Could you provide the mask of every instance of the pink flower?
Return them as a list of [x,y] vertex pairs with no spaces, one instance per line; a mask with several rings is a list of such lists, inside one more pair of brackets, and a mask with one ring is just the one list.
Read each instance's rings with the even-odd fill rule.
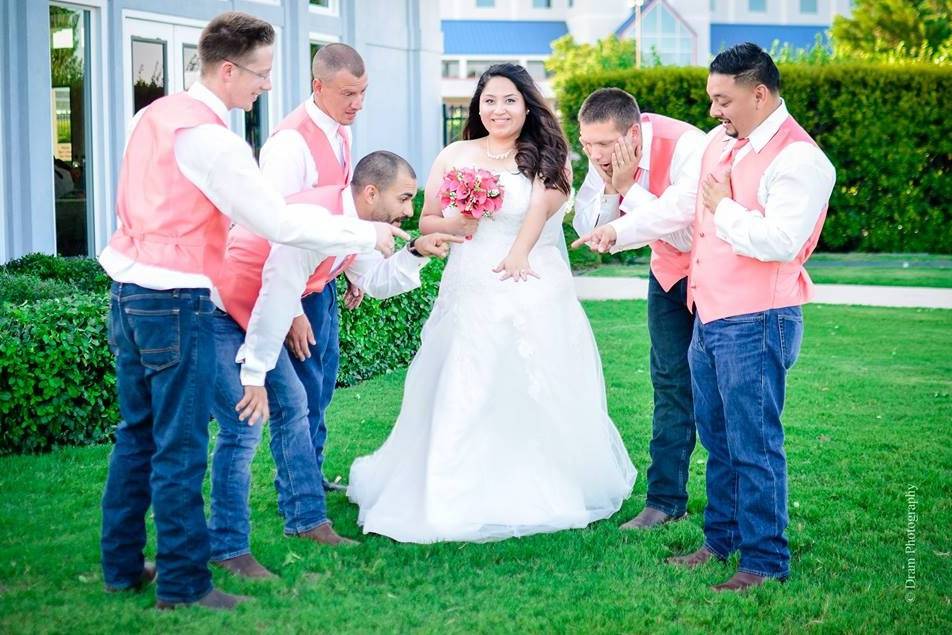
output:
[[454,206],[464,214],[479,218],[488,214],[490,217],[501,208],[504,192],[497,176],[484,168],[451,168],[444,176],[438,193],[441,204],[444,208]]

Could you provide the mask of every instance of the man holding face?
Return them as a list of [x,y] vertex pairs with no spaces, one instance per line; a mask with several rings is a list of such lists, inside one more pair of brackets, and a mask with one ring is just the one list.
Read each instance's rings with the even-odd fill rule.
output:
[[641,113],[634,98],[622,90],[609,88],[597,90],[586,99],[579,112],[580,135],[584,151],[589,159],[589,171],[576,199],[576,211],[573,224],[581,237],[572,247],[588,244],[595,251],[631,249],[651,244],[652,252],[648,297],[648,324],[651,343],[650,372],[655,395],[646,508],[622,528],[645,529],[683,518],[686,514],[689,461],[696,442],[687,351],[691,340],[693,317],[686,304],[686,281],[689,265],[690,235],[685,228],[693,219],[698,179],[698,154],[706,138],[700,130],[684,122],[654,114]]

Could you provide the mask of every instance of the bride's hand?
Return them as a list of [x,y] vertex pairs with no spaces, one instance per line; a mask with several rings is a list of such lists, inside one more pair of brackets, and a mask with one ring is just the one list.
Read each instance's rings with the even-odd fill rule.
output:
[[479,220],[467,214],[460,214],[446,219],[447,223],[447,231],[458,236],[463,236],[470,237],[474,235],[477,229]]
[[541,277],[531,269],[526,255],[510,252],[492,271],[496,273],[504,273],[499,279],[502,281],[512,278],[515,282],[528,280],[530,275],[538,279]]

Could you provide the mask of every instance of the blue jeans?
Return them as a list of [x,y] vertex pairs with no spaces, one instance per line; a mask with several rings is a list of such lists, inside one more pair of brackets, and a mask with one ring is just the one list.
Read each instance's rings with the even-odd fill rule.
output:
[[327,433],[325,413],[332,399],[336,383],[340,355],[339,346],[339,317],[335,283],[331,280],[322,292],[310,294],[302,299],[302,305],[315,336],[316,345],[310,346],[311,357],[301,361],[291,355],[291,362],[307,394],[308,415],[312,444],[318,466],[322,471]]
[[647,506],[677,517],[685,513],[688,499],[687,484],[691,456],[696,444],[696,433],[692,401],[691,375],[688,360],[688,351],[692,337],[694,317],[686,305],[687,278],[681,279],[666,293],[652,272],[649,277],[647,303],[648,329],[651,343],[650,360],[650,371],[654,395],[652,437],[649,447],[651,463],[647,471]]
[[704,527],[706,548],[724,559],[736,550],[740,551],[739,571],[782,579],[789,575],[789,547],[784,533],[788,523],[786,460],[781,416],[784,404],[786,376],[798,357],[803,336],[803,321],[800,307],[788,307],[716,320],[706,324],[696,321],[689,355],[693,384],[695,414],[700,440],[709,453],[707,465],[707,504]]
[[109,323],[109,343],[115,354],[119,407],[122,420],[117,427],[102,504],[102,530],[101,547],[104,582],[112,588],[130,588],[138,581],[143,569],[143,551],[146,541],[145,516],[151,502],[157,534],[157,597],[168,602],[191,602],[201,598],[213,588],[208,568],[209,546],[202,490],[207,461],[208,425],[216,369],[212,333],[212,303],[207,289],[153,290],[129,283],[112,283]]
[[[245,331],[226,313],[215,310],[214,335],[218,368],[212,413],[220,425],[212,465],[211,515],[209,525],[212,561],[220,561],[250,553],[250,515],[249,502],[252,460],[262,437],[263,423],[250,426],[239,419],[235,407],[245,392],[240,381],[240,365],[235,362],[236,355],[245,338]],[[291,365],[287,350],[283,346],[275,367],[267,375],[265,381],[269,404],[271,437],[270,446],[277,470],[275,483],[279,493],[279,507],[285,519],[285,533],[289,535],[303,533],[327,521],[321,475],[312,450],[305,390]]]

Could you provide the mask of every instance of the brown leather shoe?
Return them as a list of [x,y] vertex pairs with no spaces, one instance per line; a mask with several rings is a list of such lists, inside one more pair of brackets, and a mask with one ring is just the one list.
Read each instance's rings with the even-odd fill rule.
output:
[[136,582],[127,587],[117,587],[106,585],[105,590],[110,593],[115,593],[127,591],[138,592],[145,588],[155,581],[156,577],[156,567],[154,563],[149,561],[145,561],[140,575]]
[[[715,591],[722,591],[743,592],[752,588],[762,586],[769,578],[745,572],[736,572],[730,579],[723,583],[710,587]],[[780,579],[783,583],[786,579]]]
[[681,556],[670,557],[665,561],[669,564],[686,568],[691,569],[697,568],[705,564],[712,559],[721,560],[717,555],[703,547],[692,553]]
[[248,553],[237,556],[226,560],[218,561],[212,561],[211,564],[222,568],[237,576],[248,579],[258,580],[269,579],[275,579],[277,576],[265,568],[256,560],[252,554]]
[[679,516],[673,516],[659,510],[649,507],[645,507],[637,516],[620,526],[620,529],[625,530],[650,529],[669,523],[678,521],[687,517],[686,513]]
[[239,604],[252,599],[247,596],[228,594],[213,588],[210,592],[195,602],[169,602],[157,599],[156,608],[160,610],[172,610],[185,607],[196,606],[216,610],[232,610]]
[[360,544],[359,542],[339,535],[334,531],[330,522],[326,522],[308,531],[300,534],[295,534],[299,537],[307,539],[320,544],[335,546],[352,546]]

